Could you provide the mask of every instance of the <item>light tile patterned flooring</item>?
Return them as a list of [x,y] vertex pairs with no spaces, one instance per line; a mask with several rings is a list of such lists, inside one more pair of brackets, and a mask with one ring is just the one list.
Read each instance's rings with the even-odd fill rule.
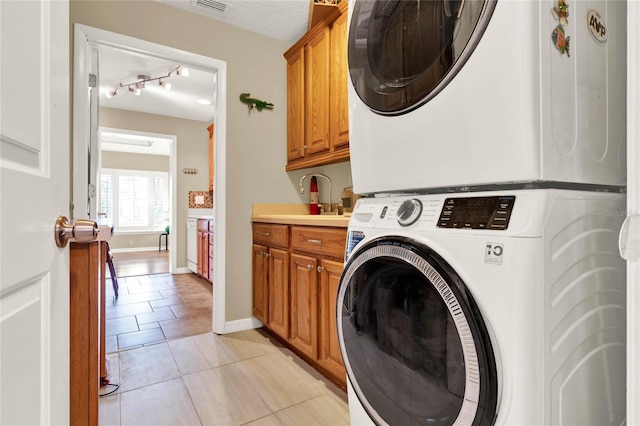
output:
[[[107,359],[110,384],[100,390],[104,394],[120,386],[113,394],[99,398],[99,425],[111,425],[349,425],[349,419],[346,393],[327,380],[298,357],[259,329],[224,335],[211,333],[212,313],[212,285],[193,274],[174,275],[166,274],[119,276],[119,297],[115,300],[111,286],[107,285]],[[130,266],[130,274],[137,271],[150,272]]]

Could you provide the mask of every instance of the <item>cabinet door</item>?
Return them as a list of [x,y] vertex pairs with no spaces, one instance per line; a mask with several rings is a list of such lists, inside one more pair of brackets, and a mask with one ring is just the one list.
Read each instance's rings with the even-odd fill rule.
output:
[[334,22],[331,31],[331,59],[330,90],[330,138],[331,148],[333,152],[345,151],[344,154],[348,156],[349,142],[349,134],[347,86],[348,78],[347,45],[347,14],[345,10]]
[[287,161],[291,161],[303,158],[306,154],[305,147],[305,106],[304,102],[305,98],[305,50],[302,46],[293,56],[288,59],[287,66]]
[[315,360],[317,352],[317,259],[312,257],[304,256],[296,254],[291,254],[290,297],[291,295],[291,318],[290,337],[289,342],[302,352]]
[[268,257],[269,261],[269,280],[268,325],[271,330],[285,339],[289,338],[289,253],[284,250],[270,248]]
[[198,275],[203,275],[203,232],[198,231],[197,253],[197,271]]
[[268,279],[269,263],[267,255],[269,249],[265,246],[254,244],[252,247],[252,282],[253,308],[252,312],[254,316],[264,324],[268,325],[268,302],[269,294]]
[[339,379],[346,383],[346,372],[342,359],[337,331],[336,316],[336,305],[338,290],[344,263],[326,260],[321,260],[319,269],[320,273],[319,298],[318,300],[319,308],[319,339],[318,362]]
[[306,142],[308,147],[307,156],[329,152],[329,85],[330,63],[330,28],[326,28],[309,41],[306,48],[306,97],[305,101],[306,113]]

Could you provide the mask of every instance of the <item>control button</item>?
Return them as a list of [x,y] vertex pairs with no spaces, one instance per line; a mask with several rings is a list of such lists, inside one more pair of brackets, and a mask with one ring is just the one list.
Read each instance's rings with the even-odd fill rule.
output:
[[387,212],[388,208],[387,206],[384,206],[380,215],[380,219],[383,219],[385,216]]
[[417,221],[421,215],[423,206],[420,200],[416,199],[411,199],[403,202],[400,206],[397,212],[398,219],[398,223],[402,226],[407,226],[411,225]]

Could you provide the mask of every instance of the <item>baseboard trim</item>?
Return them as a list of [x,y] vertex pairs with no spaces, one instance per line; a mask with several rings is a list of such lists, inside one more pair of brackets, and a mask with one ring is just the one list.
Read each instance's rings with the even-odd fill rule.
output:
[[185,274],[192,273],[192,272],[189,268],[185,267],[180,267],[182,268],[177,268],[175,272],[172,273],[174,274]]
[[259,328],[263,326],[262,322],[253,317],[243,319],[231,321],[226,321],[224,325],[223,332],[217,334],[226,334],[243,331]]
[[[156,246],[154,247],[150,247],[128,248],[110,248],[111,253],[119,253],[136,252],[157,251],[158,251],[158,247]],[[166,250],[161,250],[164,251]]]

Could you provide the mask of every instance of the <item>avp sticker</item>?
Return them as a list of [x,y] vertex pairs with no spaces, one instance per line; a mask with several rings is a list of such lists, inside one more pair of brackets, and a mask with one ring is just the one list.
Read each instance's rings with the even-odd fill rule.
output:
[[485,249],[485,263],[500,265],[502,264],[503,255],[504,251],[504,245],[500,243],[495,243],[487,242]]
[[590,33],[592,37],[598,44],[603,45],[607,42],[607,38],[608,36],[606,26],[603,19],[597,11],[589,8],[587,15],[587,24]]

